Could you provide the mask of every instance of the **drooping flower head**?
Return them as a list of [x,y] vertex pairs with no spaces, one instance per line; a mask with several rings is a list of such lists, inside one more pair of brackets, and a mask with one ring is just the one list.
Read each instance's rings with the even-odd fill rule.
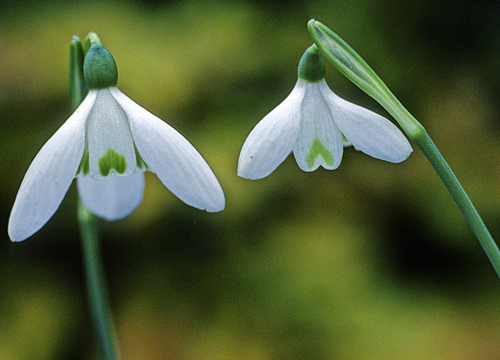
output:
[[314,44],[304,54],[299,63],[298,72],[298,79],[292,91],[286,99],[260,121],[251,132],[243,145],[238,161],[238,176],[249,179],[261,179],[273,172],[288,156],[292,152],[300,168],[305,171],[314,171],[320,166],[330,170],[335,169],[340,165],[344,146],[352,145],[357,149],[373,157],[387,161],[397,163],[406,159],[413,150],[401,131],[391,122],[378,114],[340,98],[327,85],[325,79],[325,65],[318,48]]
[[166,187],[188,205],[211,212],[221,211],[225,205],[224,194],[217,179],[204,159],[186,139],[170,126],[131,100],[117,88],[117,68],[112,55],[103,46],[95,33],[90,33],[85,42],[86,53],[83,67],[86,84],[89,90],[85,99],[72,115],[44,145],[31,164],[22,182],[11,212],[8,228],[10,238],[14,241],[24,240],[40,229],[52,216],[59,206],[72,182],[73,178],[77,177],[78,192],[84,205],[93,213],[107,220],[118,220],[130,215],[141,203],[144,191],[144,171],[149,170],[155,173]]

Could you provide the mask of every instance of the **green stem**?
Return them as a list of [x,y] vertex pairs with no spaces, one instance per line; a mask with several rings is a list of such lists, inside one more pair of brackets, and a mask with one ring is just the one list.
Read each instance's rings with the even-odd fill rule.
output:
[[480,243],[493,266],[498,276],[500,277],[500,252],[498,247],[477,211],[468,196],[451,169],[437,148],[428,134],[425,130],[411,139],[419,146],[419,147],[431,164],[455,201]]
[[77,215],[80,226],[83,256],[87,285],[88,296],[91,313],[97,336],[99,352],[102,360],[113,360],[118,358],[116,349],[116,345],[113,322],[107,294],[107,289],[104,277],[104,271],[99,249],[99,240],[97,218],[79,200],[78,203]]
[[375,72],[344,40],[323,24],[311,19],[308,24],[308,29],[316,45],[327,59],[342,73],[351,81],[373,98],[393,116],[405,132],[418,146],[427,158],[448,190],[482,246],[499,277],[500,277],[500,251],[477,211],[451,169],[435,145],[425,129],[408,111],[399,101]]
[[[99,239],[97,218],[83,204],[79,198],[78,200],[77,217],[79,222],[81,234],[83,257],[87,286],[89,304],[93,322],[95,327],[96,336],[98,340],[98,349],[102,360],[114,360],[118,358],[113,322],[108,299],[103,267],[99,249]],[[85,83],[83,71],[84,55],[83,47],[79,38],[74,36],[70,43],[69,68],[70,97],[72,110],[75,111],[84,99],[87,94],[88,90]]]

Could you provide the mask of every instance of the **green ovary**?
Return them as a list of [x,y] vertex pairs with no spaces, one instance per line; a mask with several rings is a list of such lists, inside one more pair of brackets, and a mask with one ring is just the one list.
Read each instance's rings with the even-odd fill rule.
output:
[[103,156],[99,160],[99,171],[101,175],[105,177],[109,175],[110,171],[114,169],[118,174],[123,174],[127,169],[127,164],[126,160],[124,156],[118,153],[113,149],[109,148]]
[[314,166],[316,158],[320,156],[324,159],[325,163],[329,166],[333,166],[333,159],[334,161],[333,155],[323,144],[318,138],[315,138],[312,144],[308,155],[306,161],[307,165],[311,168]]

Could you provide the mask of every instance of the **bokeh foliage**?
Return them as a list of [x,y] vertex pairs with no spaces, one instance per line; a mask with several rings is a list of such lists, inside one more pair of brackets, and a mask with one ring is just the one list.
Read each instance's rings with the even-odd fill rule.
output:
[[[0,4],[0,164],[0,214],[4,230],[20,181],[36,152],[69,115],[67,58],[70,36],[95,31],[114,56],[119,70],[118,86],[127,95],[183,133],[203,155],[217,175],[226,194],[227,206],[222,213],[208,214],[188,207],[167,191],[153,174],[147,173],[145,201],[131,217],[117,223],[102,223],[104,257],[123,359],[492,359],[500,357],[499,281],[462,216],[418,148],[405,163],[397,165],[382,162],[347,148],[341,167],[334,171],[301,172],[291,157],[266,179],[251,181],[235,177],[239,150],[251,128],[288,94],[296,80],[296,68],[302,52],[312,43],[306,28],[307,19],[316,18],[333,29],[367,60],[409,110],[423,123],[468,192],[495,238],[500,239],[500,99],[500,5],[495,1],[302,1],[198,1],[5,1]],[[12,244],[3,230],[0,245],[0,359],[95,359],[94,339],[87,309],[75,215],[76,190],[72,187],[58,212],[41,231],[23,243]],[[327,64],[327,82],[339,95],[383,114],[383,110]]]

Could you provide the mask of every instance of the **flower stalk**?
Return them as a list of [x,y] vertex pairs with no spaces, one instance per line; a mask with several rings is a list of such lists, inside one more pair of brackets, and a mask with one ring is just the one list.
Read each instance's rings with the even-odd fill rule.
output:
[[89,211],[83,204],[79,198],[78,201],[77,217],[79,222],[82,244],[83,260],[85,271],[89,304],[98,344],[98,349],[101,360],[113,360],[118,359],[117,350],[117,345],[112,314],[110,308],[107,289],[99,246],[98,220],[96,216]]
[[448,190],[482,246],[499,277],[500,277],[500,252],[497,245],[471,201],[451,169],[437,148],[425,129],[409,112],[399,101],[380,78],[372,69],[344,40],[323,24],[311,18],[308,24],[308,29],[316,45],[324,56],[343,74],[352,82],[374,99],[392,115],[406,133],[417,145],[425,155]]
[[[105,280],[103,267],[99,249],[98,221],[95,215],[90,212],[83,204],[79,198],[78,200],[77,217],[80,227],[82,246],[83,260],[85,271],[89,304],[93,322],[95,327],[96,336],[98,340],[98,349],[102,360],[114,360],[118,358],[117,353],[117,346],[114,331],[114,326],[107,293],[107,288]],[[74,36],[70,45],[70,99],[73,112],[85,98],[88,92],[83,75],[84,54],[81,42],[78,37]]]

